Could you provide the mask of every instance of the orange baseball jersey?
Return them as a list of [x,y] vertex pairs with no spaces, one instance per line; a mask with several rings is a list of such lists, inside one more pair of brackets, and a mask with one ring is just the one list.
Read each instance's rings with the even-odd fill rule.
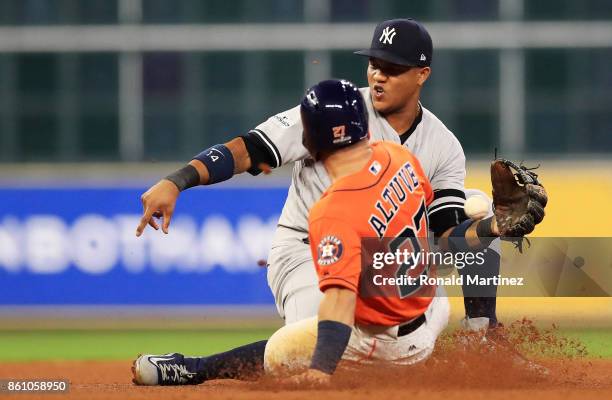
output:
[[431,186],[418,161],[405,147],[389,142],[380,142],[369,145],[374,150],[371,158],[360,172],[342,178],[330,186],[311,210],[309,216],[309,241],[319,279],[319,286],[322,291],[331,286],[340,286],[358,293],[355,320],[359,324],[392,326],[412,319],[424,313],[431,301],[432,297],[402,296],[365,296],[360,293],[360,279],[362,272],[362,238],[383,238],[412,236],[425,239],[428,230],[426,208],[433,199]]

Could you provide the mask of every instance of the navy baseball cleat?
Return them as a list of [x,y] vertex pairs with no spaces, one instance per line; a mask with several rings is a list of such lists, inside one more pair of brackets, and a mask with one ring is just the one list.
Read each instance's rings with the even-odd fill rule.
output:
[[162,355],[139,355],[132,365],[133,382],[137,385],[145,385],[149,386],[158,385],[192,385],[200,383],[197,377],[197,373],[189,371],[185,363],[184,356],[178,353],[170,353]]

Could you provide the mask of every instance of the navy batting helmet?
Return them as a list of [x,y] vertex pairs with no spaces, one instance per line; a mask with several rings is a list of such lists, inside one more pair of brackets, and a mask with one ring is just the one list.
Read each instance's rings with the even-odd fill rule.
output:
[[308,89],[301,103],[301,116],[303,127],[303,145],[315,159],[319,159],[320,152],[345,147],[368,138],[368,115],[363,98],[358,89],[354,84],[346,80],[325,80]]

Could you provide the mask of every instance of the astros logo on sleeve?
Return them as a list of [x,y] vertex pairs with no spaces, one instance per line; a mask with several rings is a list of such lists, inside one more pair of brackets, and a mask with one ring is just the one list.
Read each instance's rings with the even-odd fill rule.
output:
[[326,266],[334,263],[338,261],[341,257],[343,253],[343,246],[341,240],[336,237],[337,236],[329,235],[323,238],[320,242],[318,246],[318,259],[317,261],[320,266]]

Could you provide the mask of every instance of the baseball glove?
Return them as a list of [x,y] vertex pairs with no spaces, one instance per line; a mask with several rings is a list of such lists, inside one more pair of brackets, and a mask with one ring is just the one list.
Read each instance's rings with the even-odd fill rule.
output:
[[546,191],[539,181],[537,174],[530,169],[522,165],[518,165],[506,159],[495,159],[491,165],[491,176],[493,192],[493,200],[494,212],[500,236],[507,237],[521,238],[533,231],[536,225],[542,221],[545,215],[544,208],[547,203],[548,197]]

